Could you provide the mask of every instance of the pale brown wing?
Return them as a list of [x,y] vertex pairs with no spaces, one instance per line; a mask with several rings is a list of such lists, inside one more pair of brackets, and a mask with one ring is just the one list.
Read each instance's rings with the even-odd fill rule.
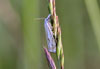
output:
[[51,18],[47,17],[45,20],[44,26],[45,28],[46,36],[48,47],[48,51],[50,52],[54,52],[55,54],[56,50],[56,44],[55,40],[53,36],[52,27],[49,19]]

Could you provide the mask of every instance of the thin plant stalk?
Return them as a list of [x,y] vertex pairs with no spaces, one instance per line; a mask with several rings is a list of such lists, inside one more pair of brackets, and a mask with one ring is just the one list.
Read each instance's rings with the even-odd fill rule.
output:
[[46,57],[48,61],[49,65],[51,69],[56,69],[56,66],[54,61],[50,54],[46,48],[44,48],[44,51],[46,55]]
[[[58,69],[64,69],[64,56],[62,43],[61,36],[61,29],[59,25],[59,20],[57,14],[56,16],[56,11],[55,0],[49,0],[49,4],[48,2],[49,6],[49,14],[51,14],[51,21],[52,19],[51,23],[53,28],[52,32],[53,31],[56,44],[56,51],[57,49],[56,53],[58,61]],[[48,57],[46,58],[48,59],[49,58],[53,58],[50,56]],[[47,55],[46,51],[47,52],[49,52],[44,49],[46,54]],[[50,65],[50,60],[49,63]],[[50,54],[49,53],[49,55],[50,55]]]

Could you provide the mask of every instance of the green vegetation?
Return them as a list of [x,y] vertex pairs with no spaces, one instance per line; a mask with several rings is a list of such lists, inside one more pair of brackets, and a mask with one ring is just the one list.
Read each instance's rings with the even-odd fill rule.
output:
[[[43,50],[43,46],[47,47],[46,42],[44,28],[44,20],[35,20],[35,18],[47,17],[49,12],[48,11],[48,6],[47,8],[48,3],[47,0],[0,0],[0,69],[48,69],[48,65],[46,59],[45,54]],[[100,0],[56,0],[57,14],[59,17],[59,22],[61,27],[62,33],[62,42],[64,50],[65,63],[64,68],[67,69],[100,69]],[[51,55],[55,58],[54,54]]]

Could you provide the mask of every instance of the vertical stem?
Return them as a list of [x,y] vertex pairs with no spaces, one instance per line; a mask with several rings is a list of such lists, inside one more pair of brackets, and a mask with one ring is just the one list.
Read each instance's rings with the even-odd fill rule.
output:
[[54,30],[53,28],[55,37],[56,39],[57,34],[57,24],[56,15],[56,11],[55,0],[49,0],[49,11],[51,15],[53,22],[53,26]]
[[58,68],[60,69],[64,69],[64,56],[62,44],[61,37],[61,29],[60,29],[58,16],[56,15],[56,11],[55,0],[49,0],[49,11],[52,13],[50,13],[52,17],[51,19],[53,20],[52,25],[53,23],[53,30],[55,39],[57,46],[56,45],[57,49],[55,50],[57,50],[56,55],[57,53],[58,64]]

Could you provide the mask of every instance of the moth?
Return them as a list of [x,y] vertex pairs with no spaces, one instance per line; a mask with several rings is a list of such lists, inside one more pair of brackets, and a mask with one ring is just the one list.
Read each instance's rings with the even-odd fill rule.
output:
[[44,24],[46,35],[47,42],[48,46],[48,51],[51,52],[56,53],[56,42],[54,38],[54,35],[52,29],[53,31],[53,28],[51,24],[51,18],[50,20],[51,14],[49,14],[47,18],[45,18]]

